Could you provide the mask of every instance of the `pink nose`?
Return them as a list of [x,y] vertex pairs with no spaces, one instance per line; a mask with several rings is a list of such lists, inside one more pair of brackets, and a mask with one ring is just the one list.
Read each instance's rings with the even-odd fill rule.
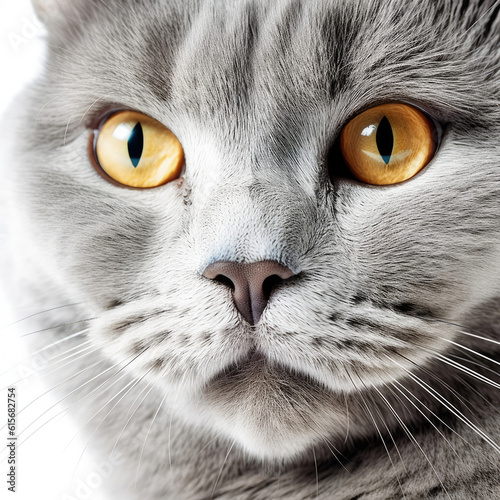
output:
[[233,290],[233,299],[236,307],[246,321],[252,325],[257,324],[266,306],[270,296],[275,286],[284,280],[294,275],[292,271],[275,261],[264,261],[247,264],[243,264],[229,261],[219,261],[207,267],[202,274],[207,278],[223,283]]

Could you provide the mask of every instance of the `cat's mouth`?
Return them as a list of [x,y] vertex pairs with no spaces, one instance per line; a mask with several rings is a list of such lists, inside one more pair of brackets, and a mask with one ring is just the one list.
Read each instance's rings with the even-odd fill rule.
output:
[[264,353],[257,349],[253,348],[245,355],[235,362],[222,369],[208,381],[207,386],[218,383],[220,381],[233,377],[238,373],[261,369],[269,365],[270,361]]
[[326,421],[332,432],[345,432],[344,413],[336,410],[342,407],[337,396],[327,389],[325,385],[305,373],[276,362],[260,350],[252,350],[235,363],[221,371],[208,382],[197,400],[203,410],[208,412],[216,428],[241,445],[246,452],[261,459],[288,459],[300,453],[324,432],[324,425]]
[[206,383],[206,390],[208,393],[217,388],[226,388],[231,385],[243,388],[241,384],[258,384],[264,381],[271,386],[273,379],[279,386],[284,382],[288,384],[293,383],[298,387],[306,387],[310,390],[331,392],[322,382],[309,374],[273,360],[262,351],[253,347],[248,353],[235,362],[226,367],[221,370]]

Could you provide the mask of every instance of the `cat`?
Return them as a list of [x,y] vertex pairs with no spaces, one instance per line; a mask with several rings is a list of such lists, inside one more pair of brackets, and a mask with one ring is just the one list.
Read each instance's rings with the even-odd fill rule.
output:
[[[34,0],[34,6],[48,29],[46,70],[18,99],[4,119],[10,160],[3,162],[17,297],[38,307],[37,331],[26,337],[33,352],[62,341],[70,360],[46,377],[57,396],[71,402],[70,415],[89,435],[88,452],[104,460],[117,450],[123,459],[118,472],[103,484],[110,499],[328,499],[343,500],[500,498],[499,342],[500,338],[500,2],[472,0],[346,0],[250,0],[243,2],[224,0]],[[170,140],[177,155],[155,188],[145,184],[138,171]],[[370,176],[395,162],[407,165],[408,157],[421,158],[417,171],[392,178]],[[350,154],[363,155],[368,177],[361,177]],[[370,156],[355,143],[362,140],[379,149]],[[117,157],[130,163],[116,174]],[[383,111],[384,118],[372,123],[367,117]]]

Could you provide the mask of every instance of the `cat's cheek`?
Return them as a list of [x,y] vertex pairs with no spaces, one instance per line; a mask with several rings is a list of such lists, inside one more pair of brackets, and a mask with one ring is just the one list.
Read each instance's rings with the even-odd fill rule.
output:
[[[23,227],[32,228],[29,232],[40,256],[39,261],[48,274],[59,273],[68,283],[75,284],[99,304],[118,299],[129,293],[133,281],[135,293],[147,292],[165,269],[151,269],[153,277],[149,280],[141,276],[152,256],[172,252],[170,243],[178,238],[184,210],[182,184],[179,180],[157,188],[145,190],[127,189],[110,183],[96,172],[89,163],[85,155],[87,138],[82,136],[59,151],[57,158],[47,158],[46,164],[41,165],[40,172],[27,178],[29,182],[24,185],[20,197],[28,201],[22,204],[26,221]],[[168,267],[168,261],[161,264]]]

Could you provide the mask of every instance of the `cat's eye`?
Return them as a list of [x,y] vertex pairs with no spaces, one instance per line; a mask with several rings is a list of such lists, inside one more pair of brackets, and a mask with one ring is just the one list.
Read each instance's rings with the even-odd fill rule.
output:
[[126,186],[141,188],[150,188],[162,185],[179,177],[183,168],[184,158],[183,148],[175,135],[166,127],[159,122],[141,113],[133,111],[123,111],[114,114],[105,121],[96,135],[94,143],[94,153],[99,165],[108,176],[115,181]]
[[354,177],[363,182],[376,185],[388,185],[402,182],[412,177],[420,171],[432,158],[436,149],[436,132],[434,123],[423,113],[418,109],[410,105],[399,103],[388,103],[373,107],[361,113],[352,119],[342,130],[340,138],[340,149],[343,157],[349,169]]

